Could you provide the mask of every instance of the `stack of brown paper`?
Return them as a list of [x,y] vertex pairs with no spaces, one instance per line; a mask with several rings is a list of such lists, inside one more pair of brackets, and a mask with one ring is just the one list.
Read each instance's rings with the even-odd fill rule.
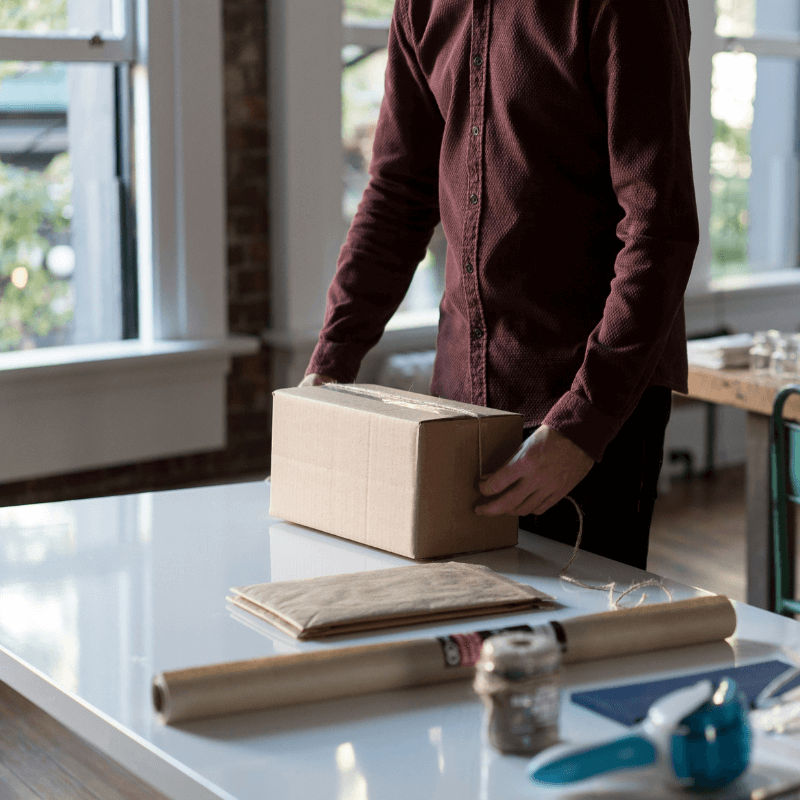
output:
[[511,613],[536,607],[551,607],[553,598],[527,585],[508,579],[481,565],[455,562],[413,566],[256,585],[231,589],[234,595],[230,601],[298,639],[313,639],[334,635],[457,618]]

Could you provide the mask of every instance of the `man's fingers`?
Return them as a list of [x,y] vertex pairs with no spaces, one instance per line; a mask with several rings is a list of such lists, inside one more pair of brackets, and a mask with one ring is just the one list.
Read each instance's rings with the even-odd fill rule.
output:
[[539,515],[543,514],[559,502],[562,497],[559,493],[553,493],[547,496],[537,495],[532,495],[528,498],[516,509],[510,513],[520,516],[525,516],[530,514]]
[[479,482],[478,487],[480,492],[486,496],[499,495],[519,479],[521,470],[518,463],[512,460],[491,475],[486,477]]
[[515,514],[514,509],[522,504],[527,502],[531,494],[530,486],[526,486],[521,483],[505,493],[487,502],[479,505],[475,509],[477,513],[486,515]]

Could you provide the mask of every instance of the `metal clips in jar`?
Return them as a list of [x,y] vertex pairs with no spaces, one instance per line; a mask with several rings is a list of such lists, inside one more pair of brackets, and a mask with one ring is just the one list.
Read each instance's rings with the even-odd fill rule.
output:
[[485,640],[476,669],[474,688],[484,701],[486,730],[490,744],[502,753],[533,755],[557,742],[560,699],[558,678],[561,664],[561,648],[552,625],[535,627],[531,632],[518,632],[495,635]]

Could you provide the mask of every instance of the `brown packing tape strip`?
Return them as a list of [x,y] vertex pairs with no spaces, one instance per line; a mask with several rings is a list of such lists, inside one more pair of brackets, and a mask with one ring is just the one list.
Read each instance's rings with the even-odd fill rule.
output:
[[[153,681],[153,701],[161,720],[170,723],[332,699],[471,678],[474,673],[473,667],[450,667],[445,665],[442,646],[438,639],[432,638],[325,650],[193,668],[161,673]],[[559,623],[566,637],[564,664],[719,641],[733,634],[736,626],[735,609],[724,595],[642,606],[565,620]]]
[[397,394],[392,392],[388,389],[373,389],[355,384],[342,384],[330,382],[321,386],[328,390],[364,397],[386,403],[410,408],[427,410],[436,413],[448,413],[455,418],[466,416],[478,419],[486,418],[491,415],[472,409],[466,409],[453,405],[454,401],[443,400],[439,398],[427,397],[420,399]]

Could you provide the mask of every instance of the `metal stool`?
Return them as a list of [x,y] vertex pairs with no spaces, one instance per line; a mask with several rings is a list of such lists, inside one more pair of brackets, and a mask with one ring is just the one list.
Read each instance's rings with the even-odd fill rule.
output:
[[789,396],[794,393],[800,394],[800,385],[789,385],[780,390],[774,401],[771,420],[770,465],[775,592],[774,611],[789,616],[796,613],[800,614],[800,600],[794,598],[794,567],[793,556],[794,548],[789,546],[789,537],[795,533],[788,530],[788,501],[800,506],[800,424],[784,421],[783,408]]

